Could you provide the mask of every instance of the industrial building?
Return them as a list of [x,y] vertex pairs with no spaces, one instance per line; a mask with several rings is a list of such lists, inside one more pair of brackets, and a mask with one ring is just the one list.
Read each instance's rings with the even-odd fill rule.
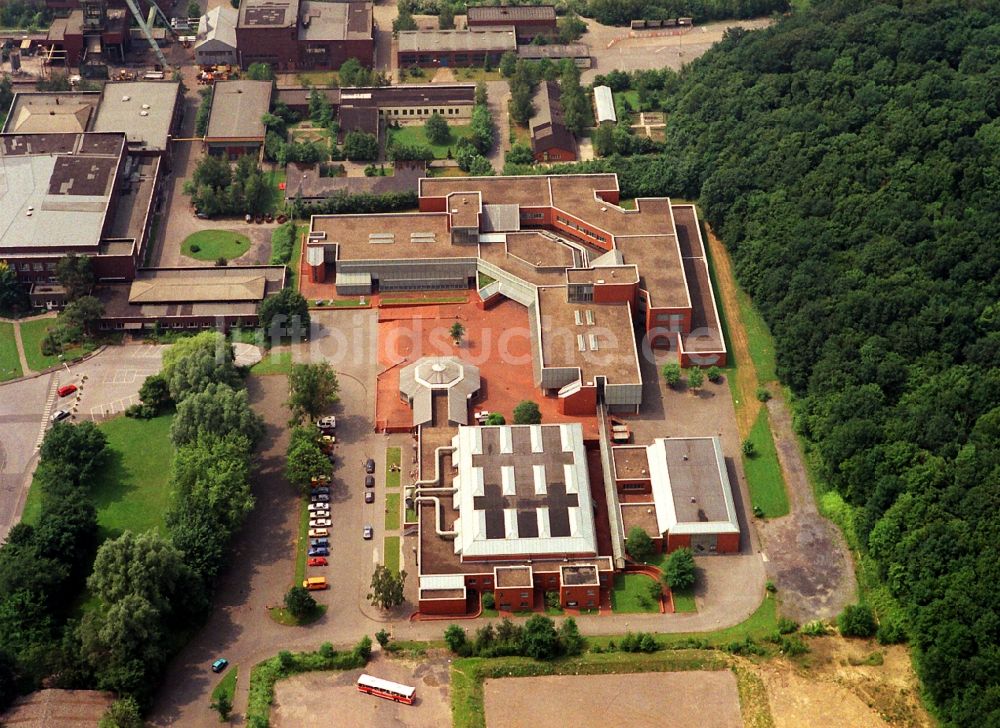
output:
[[517,51],[517,41],[513,27],[506,28],[477,31],[463,30],[440,30],[402,31],[398,33],[397,61],[400,68],[420,67],[425,68],[450,67],[482,67],[487,61],[496,67],[504,53]]
[[581,69],[588,69],[592,67],[593,62],[588,45],[582,44],[553,44],[541,45],[530,44],[519,46],[517,52],[519,59],[537,61],[545,59],[557,61],[567,58],[572,59],[577,67]]
[[575,161],[577,157],[577,143],[572,133],[565,125],[559,87],[554,81],[541,81],[532,102],[536,113],[529,121],[532,154],[536,162],[562,162]]
[[476,31],[498,28],[513,27],[519,44],[530,44],[537,36],[550,37],[557,34],[557,21],[555,7],[551,5],[502,5],[498,6],[486,5],[471,6],[467,7],[467,25],[469,30]]
[[[372,67],[374,55],[374,22],[371,2],[325,2],[306,0],[243,0],[236,22],[235,37],[240,66],[245,68],[254,63],[267,63],[280,71],[304,69],[337,69],[349,58],[355,58],[366,67]],[[227,18],[220,15],[220,24]]]
[[125,133],[88,133],[0,134],[0,258],[10,264],[22,282],[54,283],[57,262],[70,252],[91,257],[96,278],[101,281],[132,280],[145,251],[160,168],[159,157],[130,155]]
[[200,18],[194,50],[196,63],[201,66],[224,65],[235,65],[239,63],[236,31],[239,15],[239,11],[226,2],[210,10]]

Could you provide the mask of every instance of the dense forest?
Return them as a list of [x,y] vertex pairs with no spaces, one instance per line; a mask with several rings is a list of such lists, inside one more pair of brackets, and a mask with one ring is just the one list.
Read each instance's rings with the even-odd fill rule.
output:
[[733,253],[738,276],[773,329],[781,377],[797,394],[798,424],[821,458],[820,475],[855,508],[855,529],[899,605],[926,690],[946,724],[966,726],[1000,725],[1000,248],[1000,1],[878,2],[858,0],[823,3],[759,33],[735,32],[667,84],[668,133],[663,157],[598,163],[620,168],[630,193],[667,193],[699,199],[706,217]]

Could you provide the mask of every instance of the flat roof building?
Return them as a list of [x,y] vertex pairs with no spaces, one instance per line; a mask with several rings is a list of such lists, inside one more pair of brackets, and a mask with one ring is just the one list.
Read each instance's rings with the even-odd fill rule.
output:
[[257,153],[263,145],[266,132],[262,117],[269,110],[272,87],[271,81],[240,81],[219,81],[214,85],[213,99],[205,141],[209,153],[222,153],[232,158],[247,153]]
[[164,153],[168,150],[170,141],[177,126],[182,112],[180,105],[180,84],[172,81],[136,81],[107,83],[104,87],[93,128],[95,132],[125,132],[130,151],[136,152]]
[[516,51],[517,41],[513,28],[507,27],[502,29],[477,31],[461,30],[403,31],[398,33],[398,43],[397,58],[399,67],[406,68],[415,66],[432,68],[446,66],[459,67],[482,66],[487,60],[497,66],[503,53]]
[[542,45],[528,44],[519,46],[517,51],[518,57],[527,60],[540,60],[544,59],[555,60],[560,60],[564,58],[569,58],[573,60],[576,66],[582,69],[588,69],[593,65],[589,47],[584,44],[550,44]]
[[57,260],[71,252],[92,257],[97,279],[130,280],[144,251],[160,165],[158,157],[132,157],[128,152],[124,133],[91,133],[75,134],[0,135],[0,258],[9,262],[23,282],[48,283],[54,281]]
[[685,546],[698,553],[730,553],[739,551],[740,530],[732,488],[720,440],[716,437],[690,437],[686,438],[657,438],[648,446],[618,446],[612,448],[614,474],[619,492],[626,497],[620,508],[625,536],[634,526],[643,529],[665,553]]
[[244,0],[240,8],[236,29],[236,39],[240,64],[245,68],[254,63],[269,63],[279,70],[289,70],[319,68],[338,68],[349,58],[355,58],[366,67],[372,66],[374,50],[374,22],[371,2],[312,2],[308,0]]
[[480,373],[477,367],[456,357],[424,357],[400,370],[400,392],[413,410],[413,426],[418,427],[433,422],[433,397],[444,397],[447,402],[448,424],[467,425],[469,401],[480,390]]

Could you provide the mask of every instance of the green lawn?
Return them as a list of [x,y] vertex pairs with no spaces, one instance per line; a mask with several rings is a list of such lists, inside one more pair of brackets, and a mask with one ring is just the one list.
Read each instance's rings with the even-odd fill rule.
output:
[[288,286],[298,290],[299,286],[299,263],[301,252],[303,237],[308,231],[308,225],[296,225],[291,257],[287,267],[288,269],[287,277],[288,281]]
[[484,273],[480,272],[477,275],[477,280],[478,288],[482,289],[483,288],[495,282],[495,279]]
[[19,377],[23,374],[17,350],[13,324],[0,321],[0,382]]
[[316,86],[321,87],[326,86],[339,85],[339,77],[338,72],[332,71],[304,71],[297,74],[297,78],[300,84],[304,87]]
[[71,362],[80,358],[97,347],[95,343],[89,342],[80,346],[69,346],[64,349],[63,354],[64,359],[61,360],[59,355],[43,355],[41,349],[41,343],[48,331],[57,321],[54,317],[21,322],[20,326],[22,341],[28,366],[34,371],[40,371],[50,367],[59,365],[62,361]]
[[238,258],[247,252],[250,247],[250,240],[245,236],[227,230],[203,230],[186,237],[182,245],[182,254],[197,260],[214,262],[221,257],[231,261]]
[[405,523],[417,523],[417,511],[410,507],[405,508]]
[[384,564],[388,569],[394,573],[400,572],[400,537],[396,536],[385,536],[383,540],[383,556]]
[[327,605],[317,604],[315,609],[305,616],[301,618],[297,618],[290,613],[283,607],[270,607],[268,611],[270,618],[274,621],[285,626],[304,626],[315,622],[327,612]]
[[769,328],[749,297],[742,289],[738,287],[737,294],[741,318],[747,334],[751,358],[756,369],[759,382],[765,384],[777,380],[775,347]]
[[430,148],[437,159],[445,159],[450,148],[454,156],[456,151],[455,147],[459,139],[471,136],[471,125],[455,125],[449,124],[450,130],[450,139],[444,144],[432,144],[427,138],[423,124],[419,124],[390,130],[390,137],[394,143],[412,146],[425,146]]
[[391,493],[386,495],[385,504],[386,509],[384,522],[386,531],[398,530],[400,527],[400,493]]
[[284,190],[279,189],[279,184],[286,182],[286,173],[284,169],[280,169],[264,173],[264,176],[268,183],[271,194],[271,199],[266,211],[275,215],[284,209]]
[[652,581],[649,577],[639,574],[619,574],[615,577],[614,586],[611,596],[612,611],[619,613],[650,613],[659,611],[659,605],[649,597],[650,585]]
[[785,483],[778,460],[772,434],[770,428],[767,408],[762,406],[748,439],[754,444],[756,452],[752,458],[743,457],[744,470],[747,478],[751,500],[751,508],[760,507],[767,518],[779,517],[787,514],[789,510]]
[[[91,486],[97,513],[100,539],[115,538],[127,529],[137,533],[152,529],[164,531],[165,515],[171,500],[169,482],[174,451],[169,435],[173,414],[145,420],[120,417],[100,424],[99,428],[107,436],[110,453],[107,464],[92,482]],[[37,523],[41,508],[41,488],[32,487],[27,498],[23,520],[28,523]]]
[[259,375],[289,375],[293,363],[291,351],[275,352],[265,351],[260,362],[252,366],[250,370],[252,374]]
[[693,590],[689,589],[690,590],[678,591],[671,590],[675,611],[678,613],[692,613],[697,611]]
[[401,464],[401,449],[398,447],[390,447],[386,449],[386,487],[391,488],[397,488],[400,486],[401,472],[400,468]]
[[219,682],[212,692],[212,701],[214,702],[224,695],[227,696],[231,705],[235,694],[238,672],[238,666],[232,664],[227,673]]
[[370,308],[371,304],[370,299],[364,296],[365,302],[361,304],[360,299],[347,300],[349,299],[338,299],[334,300],[324,299],[311,300],[310,305],[324,308],[343,308],[347,309],[358,308]]

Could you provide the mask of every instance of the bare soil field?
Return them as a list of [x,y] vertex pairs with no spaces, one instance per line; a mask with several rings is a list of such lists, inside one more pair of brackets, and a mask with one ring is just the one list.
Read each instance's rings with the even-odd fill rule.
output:
[[[276,728],[326,728],[331,725],[340,728],[376,728],[382,726],[405,727],[445,726],[451,724],[449,688],[449,667],[447,658],[434,658],[417,662],[385,657],[377,652],[365,669],[346,672],[320,672],[303,674],[277,683],[270,724]],[[412,705],[399,704],[361,693],[356,688],[356,681],[361,672],[416,687],[416,702]]]
[[610,724],[644,726],[669,724],[673,728],[737,728],[743,726],[735,675],[727,670],[610,675],[556,676],[487,680],[484,687],[487,728],[535,728],[540,725],[606,726]]
[[[799,665],[783,659],[775,659],[760,664],[756,670],[766,686],[775,728],[826,728],[830,726],[850,726],[854,728],[881,728],[887,726],[910,728],[923,728],[935,725],[919,701],[917,679],[913,672],[907,650],[901,646],[881,647],[875,643],[829,637],[809,640],[811,652]],[[882,655],[883,665],[851,665],[862,661],[877,651]]]

